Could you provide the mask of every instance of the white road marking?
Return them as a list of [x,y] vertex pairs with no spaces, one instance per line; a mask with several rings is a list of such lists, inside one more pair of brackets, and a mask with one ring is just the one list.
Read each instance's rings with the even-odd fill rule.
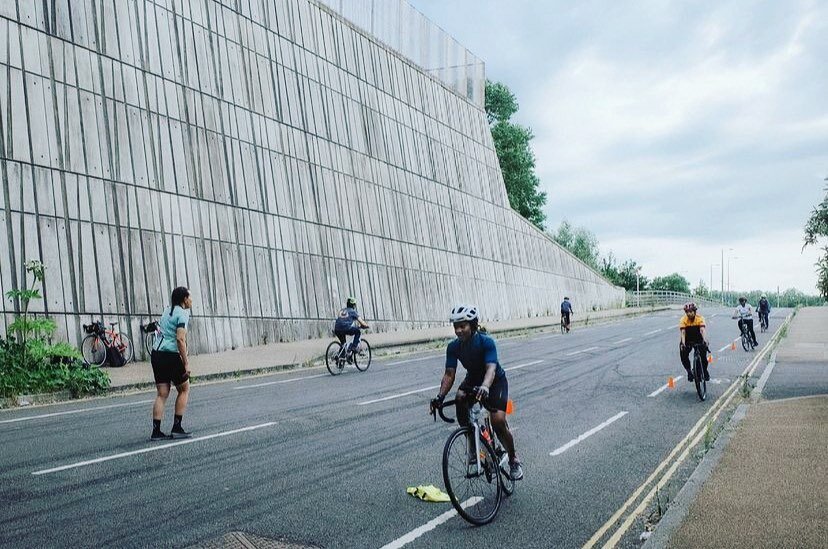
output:
[[764,371],[758,382],[754,391],[755,398],[762,394],[764,388],[774,368],[776,363],[776,357],[778,351],[774,350],[770,358],[769,362]]
[[[666,384],[649,394],[648,397],[654,397],[656,396],[668,388],[669,384]],[[679,380],[683,378],[683,377],[684,376],[680,375],[674,378],[674,382],[678,382]]]
[[722,352],[727,349],[727,348],[732,346],[733,343],[740,340],[740,336],[739,338],[735,338],[731,343],[729,343],[720,349],[719,348],[718,352]]
[[164,450],[177,446],[198,442],[262,428],[271,426],[276,424],[276,422],[265,423],[229,431],[226,431],[205,436],[192,438],[164,444],[159,443],[155,443],[156,445],[138,450],[126,452],[61,466],[32,472],[32,475],[38,476],[108,461],[145,453]]
[[626,338],[613,342],[613,344],[619,344],[627,342],[633,340],[631,339],[633,338],[629,337],[627,338]]
[[260,383],[256,384],[234,387],[234,390],[238,390],[261,387],[266,386],[278,384],[282,384],[289,383],[302,380],[310,379],[322,377],[327,377],[331,374],[318,374],[315,375],[293,378],[282,380],[267,382]]
[[515,370],[530,366],[544,362],[543,360],[538,360],[534,361],[518,365],[506,368],[503,370],[508,371]]
[[387,365],[391,366],[409,363],[414,362],[431,359],[435,359],[439,357],[439,355],[433,355],[431,356],[421,357],[388,363]]
[[597,348],[599,347],[592,347],[585,349],[566,354],[565,356],[573,356],[582,353],[584,353],[599,349]]
[[[442,514],[434,519],[401,537],[383,546],[381,549],[398,549],[410,543],[419,537],[428,532],[457,515],[457,511],[453,509]],[[484,498],[478,497],[473,497],[461,503],[461,507],[465,509],[470,506],[474,505]]]
[[368,401],[357,403],[358,406],[367,405],[385,401],[403,397],[409,395],[427,391],[435,389],[439,389],[440,385],[436,385],[428,387],[390,396]]
[[651,331],[644,334],[644,336],[652,335],[658,333],[662,331],[662,329],[658,329]]
[[4,420],[0,421],[0,424],[13,423],[44,418],[94,411],[108,409],[139,405],[144,405],[152,403],[154,400],[147,400],[143,401],[110,405],[79,409],[50,413]]
[[550,453],[550,456],[556,456],[561,454],[570,448],[603,429],[624,416],[629,412],[625,411],[622,411],[604,422],[555,450]]

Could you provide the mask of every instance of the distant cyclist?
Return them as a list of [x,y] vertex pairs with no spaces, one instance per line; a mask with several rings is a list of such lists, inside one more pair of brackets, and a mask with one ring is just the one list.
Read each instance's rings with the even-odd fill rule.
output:
[[744,297],[739,297],[739,303],[734,312],[733,319],[738,319],[738,325],[741,334],[742,326],[745,325],[752,340],[754,346],[758,346],[753,326],[753,310],[750,304],[747,303],[747,299]]
[[572,305],[568,297],[564,297],[564,301],[562,302],[560,307],[562,320],[564,320],[567,331],[569,331],[570,327],[570,318],[573,313]]
[[468,426],[470,422],[469,409],[475,400],[485,400],[490,408],[492,426],[509,454],[510,474],[513,480],[523,479],[523,469],[515,450],[513,437],[506,420],[506,409],[508,398],[508,383],[505,372],[499,364],[495,340],[491,337],[479,331],[479,317],[477,308],[470,305],[458,305],[452,309],[450,317],[457,338],[447,345],[445,370],[438,394],[430,403],[430,412],[439,408],[454,384],[458,362],[462,363],[467,372],[456,393],[456,412],[458,423],[462,426]]
[[335,322],[334,329],[335,334],[343,345],[345,344],[345,337],[348,335],[354,335],[353,340],[349,348],[348,363],[352,361],[350,353],[356,351],[360,339],[361,329],[366,329],[370,327],[360,316],[356,308],[356,299],[349,296],[346,300],[345,307],[341,309]]
[[691,382],[695,380],[691,367],[689,355],[694,345],[703,344],[700,349],[705,381],[710,381],[708,370],[707,354],[709,345],[709,340],[707,336],[705,320],[701,315],[697,314],[697,306],[694,302],[690,302],[684,305],[684,315],[680,320],[679,324],[680,334],[680,359],[687,373],[687,379]]
[[761,323],[764,318],[764,325],[767,326],[769,325],[769,315],[771,308],[769,301],[765,295],[762,295],[758,303],[757,308],[758,315]]

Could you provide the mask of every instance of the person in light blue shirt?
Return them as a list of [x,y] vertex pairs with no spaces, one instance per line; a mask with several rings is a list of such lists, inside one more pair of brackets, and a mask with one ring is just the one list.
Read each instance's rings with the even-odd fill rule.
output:
[[[171,438],[188,438],[192,435],[181,427],[181,423],[188,400],[190,371],[187,348],[187,332],[192,304],[190,293],[186,287],[177,287],[172,293],[170,307],[165,309],[159,322],[160,334],[156,337],[151,357],[151,361],[157,390],[157,394],[153,407],[153,429],[150,440],[156,441]],[[161,422],[163,418],[165,405],[173,383],[177,390],[174,423],[169,437],[161,431]]]

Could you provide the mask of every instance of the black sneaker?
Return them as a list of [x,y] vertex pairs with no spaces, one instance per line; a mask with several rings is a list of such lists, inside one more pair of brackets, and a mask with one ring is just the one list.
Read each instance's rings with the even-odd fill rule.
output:
[[150,438],[150,441],[156,441],[169,440],[170,436],[158,430],[159,431],[153,431]]
[[185,431],[183,428],[179,427],[171,430],[170,438],[175,439],[186,439],[192,437],[192,433]]
[[688,371],[687,372],[687,378],[688,382],[694,382],[695,380],[695,378],[692,372]]
[[704,371],[704,381],[710,381],[710,376],[708,371]]

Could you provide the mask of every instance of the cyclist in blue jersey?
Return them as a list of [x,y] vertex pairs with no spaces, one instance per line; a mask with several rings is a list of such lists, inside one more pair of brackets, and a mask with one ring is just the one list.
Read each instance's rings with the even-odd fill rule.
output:
[[456,413],[459,425],[468,426],[470,422],[469,408],[475,400],[485,400],[490,408],[490,419],[498,437],[508,452],[511,477],[515,480],[523,479],[523,471],[521,463],[515,451],[514,440],[506,419],[506,409],[508,398],[508,383],[505,372],[498,362],[496,344],[493,338],[479,331],[479,317],[477,308],[469,305],[459,305],[452,310],[450,317],[457,338],[447,345],[445,369],[438,395],[429,403],[431,413],[439,407],[454,384],[458,362],[462,364],[467,372],[456,393]]
[[345,345],[345,336],[350,334],[354,336],[349,348],[348,363],[352,362],[351,353],[357,350],[362,329],[366,329],[370,327],[360,316],[356,308],[357,304],[355,298],[348,297],[344,308],[340,310],[334,325],[334,332],[341,344]]
[[768,319],[771,308],[770,304],[766,296],[762,295],[759,301],[757,306],[757,310],[760,321],[760,324],[764,319],[764,324],[767,328],[768,324]]
[[564,301],[562,302],[560,307],[561,311],[561,316],[565,321],[565,325],[568,332],[570,328],[570,318],[573,312],[571,303],[568,297],[564,297]]

